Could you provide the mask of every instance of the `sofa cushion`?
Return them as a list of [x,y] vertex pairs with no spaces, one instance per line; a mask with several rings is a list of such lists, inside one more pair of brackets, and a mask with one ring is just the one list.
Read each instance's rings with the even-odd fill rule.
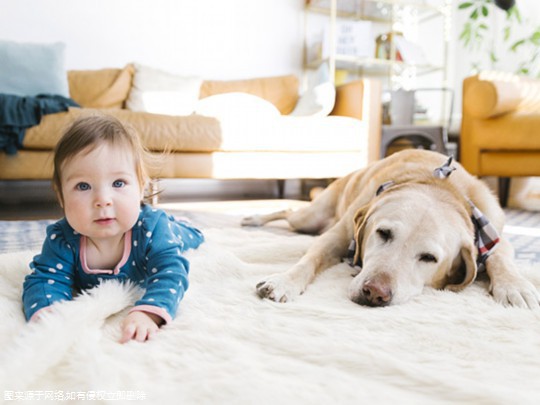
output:
[[540,113],[517,112],[485,120],[474,120],[471,124],[470,130],[475,134],[474,144],[482,149],[489,150],[510,150],[514,151],[519,150],[540,150]]
[[131,86],[134,69],[132,65],[128,65],[122,69],[113,68],[94,70],[72,70],[68,72],[68,77],[70,97],[83,107],[92,108],[122,108],[128,96]]
[[315,71],[308,71],[305,82],[307,86],[307,90],[303,91],[297,102],[296,106],[290,115],[295,116],[325,116],[330,114],[333,110],[336,98],[336,89],[333,82],[330,79],[330,72],[328,64],[323,63]]
[[234,92],[236,93],[226,93],[213,95],[199,100],[195,109],[195,113],[201,115],[219,118],[221,122],[233,120],[241,123],[246,120],[256,120],[274,119],[280,116],[279,110],[271,103],[257,96],[246,93]]
[[364,147],[367,130],[364,122],[349,117],[329,116],[301,117],[281,116],[276,119],[264,121],[258,120],[245,120],[236,123],[228,122],[224,125],[220,120],[222,141],[218,151],[237,152],[249,151],[270,152],[325,152],[329,153],[341,151],[361,151]]
[[140,112],[135,112],[123,109],[102,109],[104,110],[71,108],[68,112],[48,115],[44,116],[40,124],[27,130],[23,143],[25,149],[34,150],[46,150],[53,149],[64,132],[73,121],[79,117],[104,113],[115,117],[134,129],[141,137],[143,145],[150,150],[159,152],[166,151],[207,152],[217,150],[221,147],[222,142],[220,125],[217,119],[198,115],[182,116],[171,116]]
[[112,68],[108,69],[88,70],[70,70],[68,73],[69,91],[70,97],[78,103],[81,107],[94,108],[122,108],[125,103],[131,87],[131,81],[133,77],[133,66],[128,64],[125,68],[121,69]]
[[246,80],[220,81],[211,80],[203,81],[200,92],[200,99],[218,94],[236,92],[241,92],[251,94],[262,98],[274,104],[282,114],[286,115],[293,111],[298,99],[298,89],[299,85],[297,76],[292,75],[283,76],[251,79]]
[[309,89],[301,95],[294,109],[290,114],[292,116],[325,116],[330,114],[334,107],[336,95],[336,90],[334,85],[330,81],[316,85],[315,87]]
[[134,64],[135,70],[132,87],[126,104],[126,108],[132,111],[138,111],[170,115],[188,115],[192,113],[199,98],[199,96],[202,79],[195,77],[182,76],[139,64]]
[[63,133],[73,120],[83,115],[107,113],[128,124],[140,135],[144,146],[153,151],[162,152],[240,152],[253,151],[276,152],[312,152],[361,151],[364,147],[366,136],[365,122],[353,118],[336,116],[322,117],[299,117],[281,116],[265,119],[238,116],[227,121],[221,121],[217,118],[194,114],[187,116],[169,116],[118,109],[100,110],[72,108],[67,112],[44,116],[39,126],[32,127],[26,133],[23,143],[25,150],[52,150]]
[[0,92],[20,96],[35,96],[39,94],[54,94],[69,97],[68,86],[64,61],[65,44],[61,43],[44,44],[40,43],[22,43],[10,41],[0,41]]

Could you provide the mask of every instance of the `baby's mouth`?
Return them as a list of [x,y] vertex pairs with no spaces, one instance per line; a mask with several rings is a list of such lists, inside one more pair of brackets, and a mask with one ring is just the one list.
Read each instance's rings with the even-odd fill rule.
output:
[[115,218],[102,218],[95,220],[95,222],[100,225],[107,225],[115,221]]

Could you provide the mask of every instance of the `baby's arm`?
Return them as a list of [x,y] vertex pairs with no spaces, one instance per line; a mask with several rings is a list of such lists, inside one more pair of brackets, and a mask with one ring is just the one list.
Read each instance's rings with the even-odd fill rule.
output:
[[[202,242],[202,237],[199,231],[195,232],[186,227],[183,235],[179,235],[178,224],[170,221],[164,214],[151,230],[146,230],[145,236],[151,235],[151,239],[145,246],[144,256],[146,260],[146,292],[142,298],[136,302],[132,312],[141,311],[148,315],[155,315],[161,318],[162,324],[169,323],[175,317],[178,305],[188,287],[189,262],[181,253],[189,247],[196,247]],[[196,238],[197,243],[185,243],[185,239],[190,241]],[[144,246],[140,242],[138,246]]]
[[23,306],[25,315],[27,320],[34,320],[39,316],[38,311],[42,310],[59,301],[72,299],[72,286],[74,285],[73,268],[73,253],[69,245],[62,236],[60,227],[56,224],[51,226],[47,230],[47,236],[44,242],[41,254],[35,256],[33,261],[30,265],[33,271],[25,279],[23,287]]
[[156,315],[139,311],[134,311],[129,313],[122,323],[122,335],[119,343],[125,343],[133,339],[140,342],[143,342],[149,339],[159,330],[159,326],[163,323],[163,319]]

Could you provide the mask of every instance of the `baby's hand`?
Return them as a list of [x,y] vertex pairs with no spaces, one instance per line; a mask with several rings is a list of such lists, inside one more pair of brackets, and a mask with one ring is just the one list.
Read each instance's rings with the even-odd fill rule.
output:
[[141,342],[143,342],[151,338],[159,329],[159,324],[162,323],[162,318],[156,315],[138,311],[134,311],[129,313],[122,323],[122,336],[119,342],[121,343],[125,343],[132,339]]

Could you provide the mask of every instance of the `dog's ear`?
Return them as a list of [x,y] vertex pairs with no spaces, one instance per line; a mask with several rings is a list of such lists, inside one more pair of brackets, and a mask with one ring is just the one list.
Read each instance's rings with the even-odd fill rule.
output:
[[474,281],[477,275],[476,253],[476,247],[471,243],[463,245],[460,251],[460,257],[456,258],[455,263],[448,277],[448,283],[445,287],[446,289],[457,292],[463,289]]
[[369,206],[365,205],[357,210],[354,216],[354,238],[356,246],[355,247],[355,252],[353,260],[353,264],[358,264],[361,260],[361,246],[363,239],[367,217],[368,210]]

